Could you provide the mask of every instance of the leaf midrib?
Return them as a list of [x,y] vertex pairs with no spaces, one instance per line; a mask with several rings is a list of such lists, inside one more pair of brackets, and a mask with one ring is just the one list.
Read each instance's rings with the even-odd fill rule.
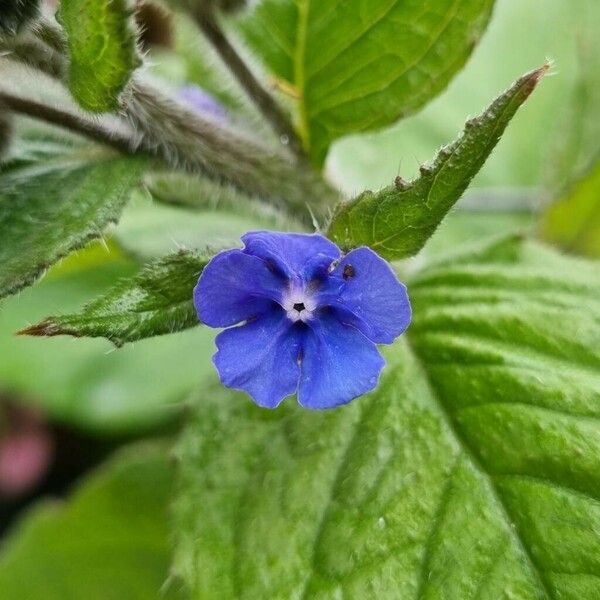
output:
[[418,353],[412,346],[409,335],[406,335],[406,346],[427,385],[433,399],[446,426],[459,446],[461,451],[479,474],[483,476],[488,485],[489,490],[503,519],[507,524],[510,535],[516,543],[527,563],[540,589],[548,600],[552,600],[554,598],[549,581],[545,577],[544,571],[537,565],[528,547],[520,535],[517,522],[511,518],[510,512],[503,500],[501,494],[495,485],[494,479],[483,466],[472,448],[461,434],[452,417],[429,377],[425,364],[421,359]]
[[[452,12],[449,16],[442,24],[438,31],[434,31],[429,44],[416,59],[406,65],[395,75],[393,79],[384,84],[379,88],[371,91],[361,92],[357,95],[346,99],[342,102],[326,105],[311,115],[313,119],[325,112],[359,101],[364,100],[370,96],[380,94],[386,91],[398,81],[423,61],[435,46],[439,40],[453,22],[457,16],[460,0],[453,0],[453,4],[451,8]],[[398,0],[389,6],[387,10],[360,35],[328,62],[321,66],[311,77],[317,74],[332,62],[336,60],[346,51],[359,41],[373,29],[379,25],[386,17],[391,12],[397,7]],[[343,86],[360,72],[359,70],[340,82],[339,81],[338,86]],[[369,68],[370,62],[361,67],[365,69]],[[364,125],[360,129],[368,129]]]
[[[414,363],[426,385],[444,423],[450,433],[456,442],[459,449],[453,467],[446,480],[445,488],[451,488],[452,476],[462,459],[470,462],[472,466],[485,480],[497,510],[507,525],[508,534],[520,550],[537,584],[538,590],[542,591],[546,599],[553,600],[552,588],[543,571],[535,562],[528,547],[519,534],[518,528],[494,483],[494,479],[485,469],[468,443],[460,433],[443,401],[437,393],[428,375],[426,366],[410,343],[410,337],[407,335],[404,343]],[[310,566],[311,572],[306,578],[300,596],[301,600],[307,600],[311,585],[315,576],[322,577],[316,568],[316,557],[321,537],[340,477],[351,453],[355,442],[361,433],[361,424],[367,415],[363,412],[356,420],[349,435],[347,444],[340,456],[336,471],[333,476],[328,500],[324,507],[321,518],[316,528],[310,559]],[[437,523],[435,518],[426,540],[430,540],[435,536]],[[417,598],[421,598],[425,589],[422,576],[419,585]],[[428,550],[421,566],[425,568]],[[437,511],[441,510],[439,506]]]

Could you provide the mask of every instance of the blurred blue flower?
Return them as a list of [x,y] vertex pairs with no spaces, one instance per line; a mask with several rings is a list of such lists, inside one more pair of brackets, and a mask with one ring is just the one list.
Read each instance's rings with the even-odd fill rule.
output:
[[221,121],[226,119],[228,115],[227,110],[214,96],[201,88],[192,84],[188,84],[179,89],[179,97],[192,108],[201,114],[217,121]]
[[375,344],[390,343],[408,327],[411,319],[411,310],[405,286],[399,282],[389,265],[374,252],[366,247],[357,248],[342,257],[338,246],[319,235],[257,231],[243,235],[244,248],[224,251],[215,256],[205,268],[194,291],[194,301],[200,321],[212,327],[231,327],[217,335],[214,362],[224,385],[247,392],[259,406],[274,408],[286,397],[297,391],[299,403],[306,408],[323,409],[344,404],[374,388],[385,362]]

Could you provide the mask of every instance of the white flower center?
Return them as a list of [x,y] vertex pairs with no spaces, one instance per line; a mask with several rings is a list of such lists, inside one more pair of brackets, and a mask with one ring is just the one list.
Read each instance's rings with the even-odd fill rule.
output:
[[282,305],[289,319],[294,322],[301,321],[306,322],[313,317],[313,312],[316,307],[316,303],[313,297],[303,289],[291,288],[283,294]]

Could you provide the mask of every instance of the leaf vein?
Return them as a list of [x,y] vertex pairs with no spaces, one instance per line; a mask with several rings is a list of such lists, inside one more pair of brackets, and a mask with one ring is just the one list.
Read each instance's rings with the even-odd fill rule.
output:
[[[498,490],[494,484],[493,476],[487,472],[457,427],[455,422],[429,376],[423,362],[418,354],[409,342],[409,347],[418,362],[422,366],[421,370],[424,378],[429,384],[434,399],[447,426],[475,469],[484,476],[488,484],[490,493],[504,519],[509,531],[527,563],[540,591],[542,591],[547,599],[552,600],[554,597],[550,583],[546,578],[544,572],[536,564],[530,551],[521,538],[518,527],[511,517],[509,512]],[[514,529],[510,526],[514,524]]]

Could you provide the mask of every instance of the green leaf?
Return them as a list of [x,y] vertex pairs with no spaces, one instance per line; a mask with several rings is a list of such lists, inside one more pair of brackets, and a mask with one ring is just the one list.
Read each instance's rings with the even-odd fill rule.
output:
[[541,237],[547,241],[557,244],[565,250],[578,253],[592,257],[600,257],[600,160],[598,160],[580,180],[574,183],[564,196],[549,206],[542,218],[540,229]]
[[194,287],[200,274],[212,256],[210,252],[203,254],[182,250],[176,253],[150,263],[132,278],[122,280],[105,294],[89,303],[78,313],[52,316],[35,325],[26,328],[19,333],[29,335],[46,336],[71,335],[77,337],[106,337],[118,346],[144,338],[176,332],[200,324],[192,300]]
[[65,0],[60,3],[59,19],[63,26],[67,35],[69,62],[69,88],[75,99],[84,109],[94,112],[108,112],[118,109],[118,98],[136,68],[142,64],[137,50],[136,39],[137,33],[133,16],[134,4],[129,0]]
[[66,504],[48,501],[37,504],[4,541],[0,558],[0,585],[3,600],[21,600],[28,599],[63,600],[67,598],[93,600],[144,600],[181,597],[172,586],[164,586],[169,574],[170,546],[167,528],[167,504],[171,488],[171,472],[163,444],[145,444],[123,450],[81,484]]
[[346,203],[340,204],[329,226],[328,236],[346,250],[363,244],[369,246],[389,260],[399,259],[416,254],[433,233],[452,206],[457,202],[498,142],[503,132],[518,109],[529,96],[548,69],[546,65],[541,68],[526,74],[514,83],[512,87],[493,102],[484,113],[468,122],[461,137],[450,145],[442,148],[432,164],[421,166],[421,176],[410,183],[398,178],[394,184],[375,193],[369,191]]
[[415,315],[407,335],[386,350],[387,365],[377,390],[345,407],[319,413],[303,410],[290,400],[274,413],[255,407],[246,397],[225,391],[205,393],[198,401],[197,413],[178,449],[181,471],[176,505],[177,571],[186,579],[192,598],[443,598],[447,600],[515,598],[522,600],[599,598],[600,594],[600,405],[600,272],[597,265],[563,257],[538,245],[511,238],[430,266],[408,283]]
[[0,167],[0,262],[0,297],[12,294],[33,283],[48,267],[74,250],[83,246],[92,239],[100,237],[107,226],[117,220],[132,188],[139,182],[145,165],[145,160],[118,156],[98,148],[62,141],[36,139],[20,147],[19,154],[10,162]]
[[56,337],[43,340],[27,336],[15,336],[15,332],[52,314],[76,312],[86,303],[106,293],[121,279],[134,276],[138,266],[118,254],[109,243],[110,253],[98,242],[72,255],[49,273],[41,283],[3,302],[0,316],[0,391],[41,410],[53,420],[94,434],[109,435],[127,435],[143,433],[179,418],[191,392],[197,389],[203,379],[215,375],[210,358],[213,353],[214,330],[199,327],[171,336],[160,336],[127,345],[118,351],[112,351],[109,343],[102,339]]
[[277,77],[292,85],[298,98],[297,129],[316,164],[322,164],[332,141],[346,134],[366,131],[386,126],[415,111],[444,89],[454,74],[463,66],[486,27],[493,7],[493,0],[441,0],[431,5],[393,0],[373,0],[369,2],[328,0],[320,3],[309,0],[263,0],[241,26],[245,39]]
[[581,32],[588,27],[593,32],[600,6],[595,0],[575,0],[569,4],[561,0],[545,0],[541,26],[540,5],[534,2],[513,2],[507,0],[496,2],[489,28],[463,70],[455,77],[447,90],[417,114],[381,131],[344,138],[332,147],[327,163],[327,173],[350,196],[363,189],[377,190],[387,184],[399,173],[409,180],[418,173],[418,162],[434,155],[437,149],[453,137],[467,115],[477,115],[497,90],[505,88],[514,78],[514,73],[523,73],[550,56],[557,66],[557,76],[547,79],[515,117],[499,144],[472,184],[479,187],[508,188],[522,187],[525,194],[535,194],[548,168],[549,155],[557,150],[554,142],[564,145],[564,137],[556,139],[564,119],[560,117],[573,101],[572,93],[578,68],[577,47]]

